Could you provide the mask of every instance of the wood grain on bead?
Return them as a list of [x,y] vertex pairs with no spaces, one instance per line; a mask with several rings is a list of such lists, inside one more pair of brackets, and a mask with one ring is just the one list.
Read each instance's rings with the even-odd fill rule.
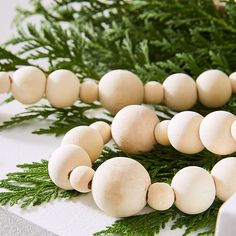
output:
[[212,177],[205,169],[195,166],[190,166],[184,168],[177,172],[173,179],[172,178],[171,186],[174,190],[175,194],[175,204],[178,209],[183,212],[187,214],[198,214],[203,212],[209,208],[213,202],[215,198],[215,186],[214,181]]
[[90,127],[94,128],[99,132],[103,139],[104,144],[105,144],[110,141],[112,137],[111,134],[111,126],[105,122],[101,121],[97,121],[90,125]]
[[201,103],[205,106],[209,107],[214,108],[222,106],[228,102],[231,96],[232,92],[231,83],[229,77],[223,72],[219,70],[208,70],[199,75],[196,81],[198,92],[199,99]]
[[148,104],[161,104],[163,102],[164,96],[164,92],[162,84],[156,81],[149,81],[151,82],[147,82],[144,86],[144,102]]
[[69,180],[69,176],[72,170],[78,166],[87,166],[91,167],[91,161],[86,151],[80,147],[72,144],[68,145],[65,145],[60,147],[53,152],[49,160],[48,167],[48,169],[49,175],[52,181],[59,187],[66,190],[70,190],[74,188],[71,185]]
[[175,149],[183,153],[190,154],[198,153],[204,149],[204,147],[201,141],[199,134],[199,130],[200,124],[203,118],[201,115],[195,112],[189,111],[185,111],[177,114],[172,118],[169,124],[168,129],[168,137],[171,144]]
[[113,70],[104,75],[101,79],[99,83],[99,99],[103,107],[112,113],[115,114],[120,110],[125,107],[132,104],[143,104],[144,88],[142,82],[135,74],[126,70]]
[[88,154],[92,162],[96,161],[99,157],[102,152],[104,145],[102,137],[99,132],[95,129],[87,126],[79,126],[72,129],[66,133],[62,140],[62,145],[70,144],[74,144],[79,146],[83,148]]
[[111,126],[112,134],[114,141],[121,150],[127,153],[136,153],[150,151],[153,147],[156,142],[154,134],[154,130],[156,125],[159,121],[158,117],[154,111],[140,105],[131,105],[124,108],[118,112],[114,118]]
[[125,217],[133,215],[137,213],[145,207],[146,203],[146,197],[148,188],[151,183],[149,175],[145,168],[141,164],[134,160],[129,158],[121,157],[117,157],[108,160],[99,166],[95,173],[92,184],[92,194],[95,202],[99,208],[107,214],[118,217]]
[[32,104],[37,102],[42,99],[45,93],[46,79],[46,78],[43,72],[39,69],[35,67],[31,66],[24,66],[14,72],[12,78],[12,93],[15,99],[24,104]]
[[215,182],[216,188],[216,194],[219,199],[223,201],[225,201],[229,199],[235,192],[236,194],[236,157],[230,157],[223,159],[216,163],[211,172],[211,174],[213,177]]
[[80,87],[80,100],[83,102],[88,103],[92,103],[98,100],[98,86],[96,82],[92,81],[86,81],[82,83]]
[[162,121],[156,125],[154,132],[155,137],[157,142],[158,143],[165,146],[170,145],[170,142],[168,136],[168,128],[170,121],[171,120],[166,120]]
[[236,72],[235,72],[231,74],[230,74],[229,78],[231,83],[232,91],[234,93],[236,93]]
[[0,93],[6,93],[10,92],[11,86],[11,82],[9,74],[6,72],[0,72]]
[[182,73],[176,73],[166,78],[163,84],[164,90],[164,103],[170,108],[177,111],[181,111],[189,109],[194,106],[195,103],[197,99],[197,90],[195,82],[191,77],[186,74]]
[[228,112],[224,111],[216,111],[207,115],[201,122],[199,131],[200,137],[201,140],[206,149],[207,149],[213,153],[220,155],[227,155],[232,153],[236,151],[236,143],[231,134],[231,127],[236,118],[234,115]]
[[53,72],[48,76],[47,81],[46,92],[46,96],[50,104],[55,107],[59,108],[63,108],[71,106],[77,101],[79,94],[80,83],[79,80],[75,74],[68,70],[62,69]]
[[170,185],[169,185],[166,183],[155,183],[151,185],[150,186],[148,190],[148,201],[149,206],[156,210],[162,211],[168,209],[173,205],[175,198],[174,192]]
[[91,191],[91,186],[90,186],[95,172],[91,167],[85,166],[79,166],[72,170],[72,171],[69,179],[70,183],[73,188],[74,189],[82,193],[86,193]]

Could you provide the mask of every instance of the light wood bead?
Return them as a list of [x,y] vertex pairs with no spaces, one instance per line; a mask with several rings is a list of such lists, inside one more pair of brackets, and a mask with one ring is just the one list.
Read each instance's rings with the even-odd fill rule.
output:
[[150,186],[148,190],[148,202],[149,206],[156,210],[162,211],[168,209],[173,205],[175,198],[174,192],[170,185],[169,185],[165,183],[155,183],[151,185]]
[[86,81],[82,83],[80,87],[80,98],[82,102],[88,103],[92,103],[98,100],[98,86],[96,82],[90,81]]
[[91,190],[91,184],[95,171],[91,168],[87,166],[79,166],[74,169],[71,172],[69,180],[72,187],[79,192],[84,193],[90,192]]
[[0,72],[0,93],[6,93],[10,92],[11,86],[11,82],[9,74],[6,72]]
[[98,121],[94,123],[89,126],[95,129],[99,132],[103,139],[104,144],[105,144],[110,141],[112,137],[111,134],[111,126],[105,122],[101,121]]
[[162,84],[158,83],[160,82],[153,81],[149,81],[151,82],[147,82],[144,86],[144,102],[148,104],[161,104],[163,102],[164,96],[164,92]]
[[168,128],[170,121],[171,120],[166,120],[162,121],[156,125],[154,132],[155,137],[157,142],[158,143],[165,146],[170,145],[170,142],[168,136]]
[[232,91],[234,93],[236,93],[236,72],[235,72],[231,74],[230,74],[229,78],[231,83]]

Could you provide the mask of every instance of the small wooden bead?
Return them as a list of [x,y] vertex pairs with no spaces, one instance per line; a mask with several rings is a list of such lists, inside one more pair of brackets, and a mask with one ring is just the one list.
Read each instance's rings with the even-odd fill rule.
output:
[[198,214],[203,212],[209,208],[213,202],[215,198],[215,186],[214,181],[212,177],[205,169],[195,166],[190,166],[184,168],[177,172],[172,181],[171,186],[174,190],[175,194],[175,204],[178,209],[183,212],[187,214]]
[[223,201],[225,201],[229,199],[235,192],[236,194],[236,157],[229,157],[221,160],[217,163],[216,163],[211,172],[211,174],[213,177],[215,181],[216,189],[216,194],[219,199]]
[[87,126],[79,126],[72,129],[66,133],[62,140],[62,145],[70,144],[74,144],[79,146],[83,148],[88,154],[92,162],[96,161],[99,157],[102,152],[104,144],[103,141],[102,137],[99,132],[95,129]]
[[155,183],[151,185],[150,186],[148,192],[148,204],[154,209],[161,211],[169,209],[173,204],[175,199],[175,197],[174,192],[170,185],[169,185],[165,183]]
[[101,121],[98,121],[90,125],[90,127],[94,128],[99,132],[103,139],[104,144],[105,144],[110,141],[112,137],[111,136],[111,129],[110,125],[105,122]]
[[185,74],[181,73],[176,73],[166,78],[163,84],[164,90],[164,103],[170,108],[177,111],[181,111],[189,109],[194,106],[195,103],[197,99],[197,90],[195,82],[191,77]]
[[68,70],[62,69],[53,72],[48,76],[46,90],[46,96],[50,104],[58,108],[63,108],[71,106],[77,101],[79,94],[80,83],[79,80],[75,74]]
[[213,108],[222,106],[228,102],[231,96],[232,92],[231,83],[229,78],[226,74],[221,71],[217,70],[208,70],[199,75],[199,76],[196,81],[198,92],[200,102],[204,105],[208,107],[212,107]]
[[11,85],[11,81],[9,76],[8,73],[4,72],[0,72],[0,93],[8,93],[10,91]]
[[69,176],[72,170],[76,168],[78,166],[87,166],[91,167],[91,161],[86,151],[80,147],[75,145],[69,144],[71,145],[65,145],[60,147],[53,152],[49,160],[48,169],[49,175],[52,181],[59,187],[66,190],[70,190],[74,188],[71,185],[69,180]]
[[12,77],[12,93],[15,98],[15,99],[24,104],[32,104],[37,102],[42,99],[43,95],[44,97],[46,82],[46,78],[43,72],[39,69],[35,67],[31,66],[25,66],[15,71]]
[[236,118],[234,115],[228,112],[224,111],[216,111],[209,114],[202,120],[199,131],[201,141],[205,147],[207,149],[213,153],[220,155],[227,155],[232,153],[236,151],[236,143],[231,134],[231,127]]
[[69,178],[71,186],[76,190],[82,193],[86,193],[91,191],[91,186],[90,186],[95,172],[93,169],[87,166],[79,166],[72,170],[72,171]]
[[164,92],[163,87],[159,82],[153,81],[149,81],[151,82],[147,82],[144,86],[144,99],[145,103],[150,104],[159,104],[163,102],[164,96]]
[[82,102],[88,103],[92,103],[98,100],[98,86],[95,82],[91,81],[86,81],[82,83],[80,87],[80,98]]
[[231,74],[230,74],[229,78],[231,83],[232,91],[234,93],[236,93],[236,72],[235,72]]
[[158,143],[162,145],[170,145],[170,142],[168,136],[168,128],[170,121],[171,120],[165,120],[157,124],[155,128],[154,133],[157,143]]

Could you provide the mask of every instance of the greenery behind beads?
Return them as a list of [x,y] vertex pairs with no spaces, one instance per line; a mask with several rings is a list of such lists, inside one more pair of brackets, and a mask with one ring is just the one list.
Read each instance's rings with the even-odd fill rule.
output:
[[[14,23],[17,33],[13,38],[0,47],[0,70],[13,71],[23,65],[36,65],[40,68],[40,58],[48,65],[43,68],[46,74],[60,68],[68,69],[77,74],[78,78],[82,81],[88,77],[97,80],[108,71],[114,69],[127,69],[137,74],[144,83],[151,80],[162,82],[170,73],[183,72],[187,73],[195,79],[202,71],[213,68],[229,73],[236,71],[236,5],[233,0],[227,2],[224,9],[218,10],[211,0],[135,0],[131,1],[107,0],[100,1],[64,0],[53,1],[48,6],[47,1],[31,0],[31,10],[18,8]],[[47,171],[47,160],[40,163],[25,164],[19,167],[23,169],[20,173],[10,173],[6,180],[1,180],[0,187],[9,191],[0,193],[0,201],[2,205],[9,203],[14,204],[20,203],[25,207],[31,204],[38,205],[51,199],[71,197],[77,194],[73,191],[61,191],[51,183]],[[187,226],[186,234],[197,230],[202,229],[205,235],[213,235],[218,208],[222,204],[217,200],[209,210],[199,215],[193,216],[186,215],[173,208],[165,212],[156,212],[140,216],[129,217],[115,222],[110,228],[97,234],[98,235],[114,233],[122,235],[153,235],[161,230],[170,219],[174,220],[173,228]],[[52,134],[59,135],[63,134],[74,126],[90,124],[99,119],[87,116],[87,110],[100,108],[100,103],[88,104],[79,102],[72,107],[64,109],[59,109],[46,105],[35,105],[28,107],[26,111],[15,116],[1,124],[0,129],[4,129],[37,119],[48,119],[48,127],[34,132],[38,134]],[[210,170],[215,163],[221,158],[205,151],[197,155],[188,155],[180,154],[171,147],[163,147],[157,146],[153,152],[132,156],[146,167],[154,181],[170,181],[176,171],[188,165],[198,165]],[[118,150],[105,149],[102,157],[95,165],[97,166],[108,158],[120,155],[124,155]],[[171,117],[174,113],[164,106],[154,106],[161,118]],[[227,110],[234,113],[236,105],[236,98],[232,97],[231,101],[220,109]],[[197,103],[193,110],[205,115],[211,111]],[[38,16],[40,22],[36,26],[28,22],[33,15]],[[14,99],[10,96],[5,102],[10,102]],[[108,116],[105,120],[110,120]]]

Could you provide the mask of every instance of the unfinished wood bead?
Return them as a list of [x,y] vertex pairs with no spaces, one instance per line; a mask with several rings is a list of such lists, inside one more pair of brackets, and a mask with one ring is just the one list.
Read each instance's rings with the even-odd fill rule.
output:
[[62,69],[53,72],[48,76],[47,81],[46,92],[46,96],[50,104],[58,108],[63,108],[71,106],[77,101],[79,94],[80,83],[79,80],[75,74],[68,70]]
[[136,153],[150,151],[153,147],[156,142],[154,134],[154,130],[159,120],[155,112],[143,106],[139,105],[129,105],[118,112],[114,118],[111,126],[112,136],[114,141],[121,150],[127,153]]
[[200,124],[203,118],[201,115],[195,112],[189,111],[185,111],[177,114],[172,118],[169,124],[168,129],[168,134],[169,140],[172,146],[177,150],[183,153],[190,154],[194,154],[199,152],[203,150],[204,148],[199,135],[199,130]]
[[79,146],[83,148],[88,154],[92,162],[93,162],[98,159],[102,151],[104,146],[102,137],[99,132],[95,129],[91,127],[85,126],[79,126],[72,129],[66,133],[62,140],[62,145],[70,144],[74,144]]
[[80,147],[72,144],[68,145],[65,145],[60,147],[53,152],[49,160],[48,167],[48,169],[49,175],[52,181],[59,187],[66,190],[70,190],[74,188],[71,185],[69,180],[69,176],[72,170],[76,168],[78,166],[87,166],[91,167],[91,161],[86,151]]
[[219,199],[223,201],[225,201],[229,199],[235,192],[236,194],[236,157],[229,157],[221,160],[217,163],[216,163],[211,172],[211,174],[213,177],[215,181],[216,189],[216,194]]
[[140,79],[133,73],[126,70],[113,70],[104,75],[101,79],[99,83],[99,99],[103,107],[112,113],[115,114],[120,110],[125,107],[132,104],[141,104],[143,101],[144,90],[143,85]]
[[9,77],[8,73],[4,72],[0,72],[0,93],[7,93],[9,92],[11,87],[11,83],[10,76]]
[[94,128],[99,132],[103,139],[104,144],[105,144],[110,141],[112,137],[111,136],[111,129],[110,125],[105,122],[101,121],[97,121],[99,122],[96,122],[90,125],[90,127]]
[[129,158],[121,157],[117,157],[108,160],[99,166],[95,173],[92,183],[92,194],[95,202],[98,207],[107,214],[117,217],[125,217],[133,215],[137,213],[145,207],[146,203],[146,197],[148,188],[151,183],[149,175],[145,168],[141,164],[134,160]]
[[147,82],[144,86],[144,102],[150,104],[161,104],[163,102],[164,94],[163,86],[159,82],[153,81],[149,81],[151,82]]
[[154,132],[155,137],[157,142],[158,143],[165,146],[168,145],[170,145],[170,142],[168,136],[168,125],[169,127],[170,120],[165,120],[163,121],[162,121],[156,125]]
[[172,109],[177,111],[181,111],[189,109],[194,106],[195,103],[197,99],[197,90],[195,82],[189,75],[182,73],[176,73],[166,78],[163,84],[164,90],[164,102],[166,106]]
[[236,93],[236,72],[235,72],[231,74],[230,74],[229,78],[231,83],[232,91],[234,93]]
[[86,193],[91,191],[91,185],[93,177],[95,172],[91,167],[85,166],[79,166],[72,170],[72,171],[69,179],[70,183],[73,188],[74,189],[82,193]]
[[205,106],[214,108],[222,106],[228,102],[231,96],[232,92],[231,83],[229,78],[226,74],[219,70],[208,70],[199,75],[196,81],[198,92],[199,99],[201,103]]
[[45,91],[46,82],[46,78],[43,72],[39,69],[35,67],[31,66],[24,66],[14,72],[12,78],[12,93],[15,99],[24,104],[32,104],[37,102],[43,98]]
[[236,151],[236,143],[231,134],[231,127],[236,118],[234,115],[228,112],[224,111],[216,111],[207,115],[201,122],[199,132],[201,141],[205,147],[207,149],[213,153],[220,155],[227,155],[232,153]]
[[173,205],[175,197],[174,192],[170,185],[169,185],[165,183],[155,183],[151,185],[150,186],[148,190],[148,202],[149,206],[156,210],[162,211],[168,209]]
[[88,103],[92,103],[98,100],[98,86],[96,82],[92,81],[86,81],[82,83],[80,87],[80,98],[82,102]]
[[183,212],[187,214],[198,214],[203,212],[209,208],[213,202],[215,198],[215,186],[214,181],[212,177],[205,169],[195,166],[191,166],[184,168],[177,172],[177,173],[172,180],[171,186],[174,190],[175,194],[175,204],[178,209]]

